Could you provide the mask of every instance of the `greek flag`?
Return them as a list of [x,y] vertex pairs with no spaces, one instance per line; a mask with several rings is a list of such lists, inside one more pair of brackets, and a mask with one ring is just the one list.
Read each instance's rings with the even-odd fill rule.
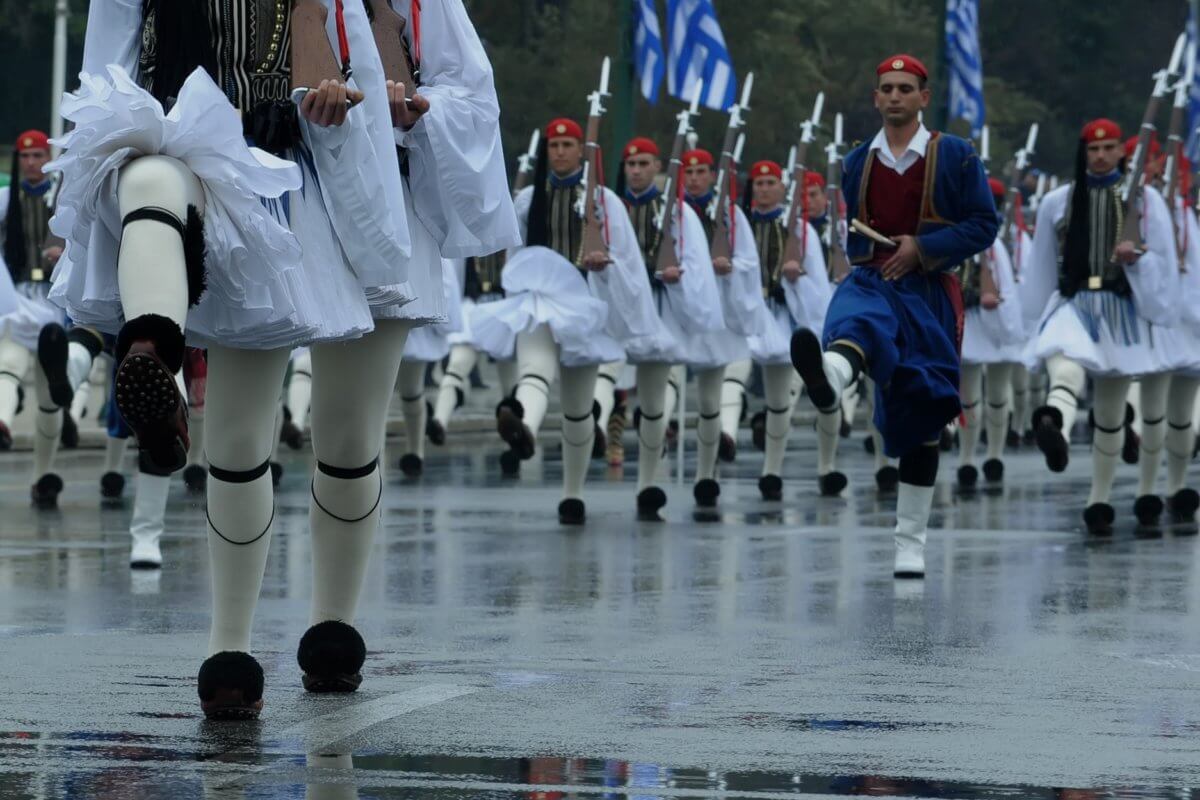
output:
[[660,27],[654,0],[632,0],[635,23],[634,44],[635,69],[639,79],[643,96],[652,104],[656,104],[661,83],[665,73],[665,58]]
[[670,43],[668,55],[668,89],[671,96],[690,101],[695,82],[702,78],[704,87],[701,102],[705,107],[726,111],[735,102],[736,80],[731,59],[711,0],[668,0],[669,37]]
[[[1200,52],[1196,52],[1197,68],[1192,84],[1189,88],[1189,96],[1187,112],[1187,131],[1184,137],[1185,143],[1185,155],[1195,166],[1200,160],[1200,133],[1198,129],[1200,125]],[[1200,44],[1197,40],[1197,25],[1195,17],[1189,14],[1186,30],[1189,44]]]
[[985,121],[985,108],[983,92],[982,64],[978,32],[978,0],[947,0],[946,31],[946,49],[949,67],[949,119],[966,119],[971,125],[971,136],[979,136]]

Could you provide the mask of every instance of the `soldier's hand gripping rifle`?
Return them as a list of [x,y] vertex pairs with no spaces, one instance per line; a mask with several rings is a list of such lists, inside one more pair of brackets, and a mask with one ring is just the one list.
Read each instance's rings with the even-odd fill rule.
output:
[[1181,272],[1185,271],[1185,261],[1182,243],[1186,238],[1179,229],[1181,224],[1186,224],[1185,215],[1176,214],[1177,199],[1179,192],[1179,177],[1184,145],[1182,132],[1189,102],[1189,93],[1195,77],[1195,44],[1189,44],[1185,51],[1186,63],[1182,77],[1175,87],[1175,94],[1166,143],[1165,180],[1165,198],[1171,217]]
[[[656,273],[660,274],[669,267],[680,267],[675,231],[672,224],[675,216],[682,164],[682,155],[686,146],[693,119],[698,115],[699,103],[703,88],[703,81],[697,80],[690,106],[680,112],[676,117],[678,123],[667,168],[666,179],[662,194],[664,201],[655,223],[660,234],[654,256]],[[682,219],[680,219],[680,229],[682,229]]]
[[518,170],[512,188],[512,193],[514,197],[529,184],[532,179],[536,164],[538,147],[540,143],[540,129],[535,128],[531,135],[528,150],[518,158]]
[[829,238],[829,273],[832,280],[838,284],[849,274],[851,267],[847,256],[841,231],[841,210],[842,206],[841,187],[843,172],[841,149],[843,145],[843,135],[842,116],[839,112],[835,117],[835,130],[834,139],[827,148],[827,161],[826,189],[828,201],[828,217],[827,234]]
[[[1186,41],[1186,34],[1179,34],[1168,67],[1155,74],[1155,86],[1146,106],[1135,151],[1129,162],[1127,174],[1121,188],[1120,200],[1124,207],[1122,230],[1118,236],[1117,242],[1132,242],[1138,255],[1145,251],[1141,236],[1142,209],[1139,196],[1145,172],[1147,156],[1156,127],[1154,122],[1157,117],[1161,102],[1173,80],[1179,73]],[[1116,264],[1117,258],[1114,252],[1112,260]]]
[[824,103],[824,93],[819,92],[815,101],[811,118],[803,122],[800,127],[801,135],[794,149],[795,154],[792,172],[791,200],[785,229],[787,234],[782,259],[782,264],[795,263],[800,265],[800,275],[804,275],[803,260],[805,255],[802,241],[807,229],[807,214],[804,219],[805,231],[797,234],[797,226],[801,218],[801,210],[806,204],[806,190],[805,179],[808,148],[815,139]]
[[719,258],[732,259],[732,247],[730,237],[730,226],[735,224],[734,210],[729,208],[730,182],[735,179],[737,157],[734,152],[740,132],[745,124],[743,113],[749,110],[749,105],[753,84],[753,72],[746,76],[740,101],[732,106],[729,113],[729,121],[721,149],[720,164],[717,181],[717,194],[708,212],[714,223],[710,251],[714,262]]
[[581,206],[576,208],[583,218],[582,244],[583,266],[596,270],[603,269],[610,261],[602,224],[597,215],[597,198],[601,190],[599,179],[600,169],[600,147],[599,142],[600,122],[605,111],[604,100],[610,96],[609,87],[610,59],[606,56],[602,62],[600,82],[597,90],[589,95],[589,112],[585,136],[585,147],[582,182],[584,189]]

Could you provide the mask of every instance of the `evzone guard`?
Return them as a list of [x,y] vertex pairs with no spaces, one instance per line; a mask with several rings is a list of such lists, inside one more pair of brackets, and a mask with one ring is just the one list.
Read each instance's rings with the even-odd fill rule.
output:
[[[63,115],[76,124],[55,167],[65,178],[53,227],[68,241],[52,294],[75,319],[117,334],[117,405],[136,435],[143,460],[166,474],[184,466],[188,442],[187,413],[173,379],[183,360],[185,338],[208,347],[207,489],[213,608],[208,653],[197,680],[201,706],[210,719],[257,717],[262,707],[263,672],[250,652],[252,620],[265,565],[274,514],[269,459],[276,435],[276,408],[292,347],[313,346],[313,443],[317,461],[310,511],[314,577],[310,627],[297,652],[309,691],[354,691],[366,649],[352,623],[378,521],[382,484],[378,469],[384,419],[406,335],[414,325],[442,318],[439,251],[493,251],[516,239],[511,207],[480,208],[440,186],[439,168],[461,170],[452,183],[477,198],[503,164],[442,160],[470,143],[446,130],[474,130],[497,156],[494,95],[465,91],[491,88],[490,69],[460,2],[424,2],[422,92],[406,102],[405,87],[388,81],[363,3],[265,0],[206,5],[148,0],[145,4],[93,4],[90,10],[81,89],[63,100]],[[230,26],[262,32],[258,38],[207,37]],[[410,53],[421,53],[412,22],[401,34]],[[408,180],[401,180],[396,143],[408,162]],[[118,238],[106,220],[120,221]]]
[[855,268],[837,288],[827,314],[823,337],[803,328],[792,337],[792,359],[817,409],[831,409],[841,402],[842,394],[865,370],[876,383],[875,417],[887,455],[900,458],[894,572],[896,578],[922,578],[925,572],[924,547],[938,464],[938,439],[943,427],[961,412],[958,346],[962,328],[961,290],[950,270],[993,244],[999,226],[983,165],[967,140],[927,130],[918,117],[931,99],[925,66],[913,56],[900,55],[885,60],[876,68],[875,104],[885,123],[874,139],[852,150],[845,158],[843,182],[852,229],[846,249]]

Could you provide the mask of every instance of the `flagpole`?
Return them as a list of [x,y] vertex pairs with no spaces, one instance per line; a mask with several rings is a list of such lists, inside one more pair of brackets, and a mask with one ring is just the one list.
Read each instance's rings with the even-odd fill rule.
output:
[[950,0],[943,0],[939,16],[938,45],[936,63],[936,74],[939,85],[933,105],[932,123],[934,129],[944,131],[946,127],[949,110],[950,96],[949,63],[948,59],[946,30],[948,19],[948,7]]
[[610,145],[607,155],[607,172],[609,184],[615,185],[617,170],[621,168],[621,152],[624,145],[633,135],[635,86],[636,80],[633,60],[634,4],[631,0],[625,0],[625,10],[621,15],[613,74],[612,95],[609,114],[610,126]]

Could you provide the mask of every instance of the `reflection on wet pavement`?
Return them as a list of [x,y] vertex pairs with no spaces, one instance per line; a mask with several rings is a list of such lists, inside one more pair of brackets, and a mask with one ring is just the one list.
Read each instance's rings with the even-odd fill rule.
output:
[[1134,474],[1123,472],[1118,487],[1119,533],[1109,542],[1085,542],[1077,518],[1088,484],[1085,458],[1051,481],[1033,453],[1013,456],[1005,489],[959,496],[948,482],[938,488],[925,584],[890,579],[892,501],[875,496],[870,461],[848,441],[843,453],[852,484],[842,500],[817,497],[811,432],[796,433],[783,505],[758,500],[756,455],[748,448],[732,469],[723,466],[721,508],[695,519],[690,487],[671,482],[665,524],[634,521],[635,470],[595,469],[588,480],[589,525],[564,531],[553,518],[561,463],[550,446],[514,482],[499,479],[490,440],[432,452],[419,482],[389,473],[385,521],[360,614],[369,652],[362,691],[348,698],[313,698],[301,692],[293,648],[306,625],[310,570],[306,530],[309,460],[288,461],[255,636],[268,681],[264,718],[257,724],[211,725],[200,720],[192,682],[203,651],[209,600],[203,509],[178,486],[172,489],[162,575],[128,572],[128,507],[101,507],[93,480],[101,453],[67,454],[62,509],[39,515],[26,505],[28,453],[0,456],[0,798],[780,798],[857,794],[950,798],[1200,798],[1200,711],[1195,678],[1200,669],[1200,584],[1195,537],[1170,528],[1153,540],[1135,536],[1131,513]]

